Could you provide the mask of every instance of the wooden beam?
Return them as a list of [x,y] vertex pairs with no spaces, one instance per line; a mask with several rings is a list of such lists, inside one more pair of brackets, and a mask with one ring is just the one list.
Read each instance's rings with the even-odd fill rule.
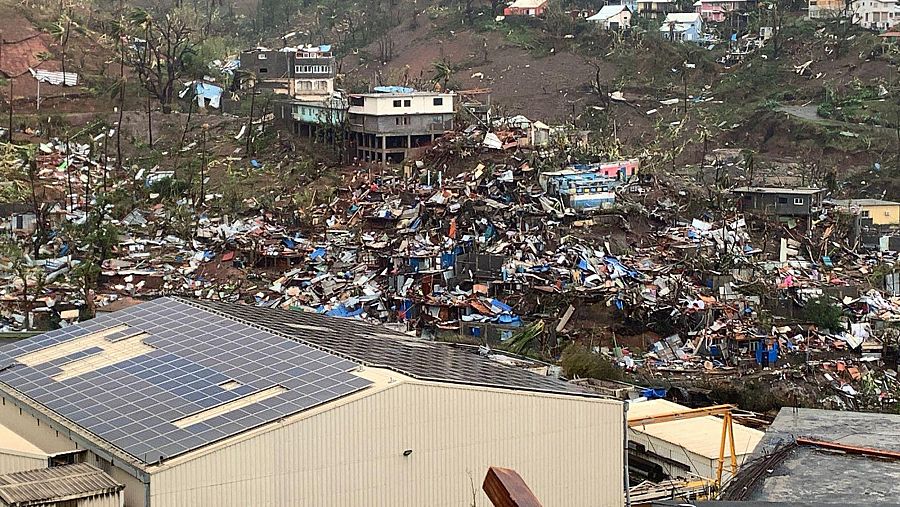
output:
[[800,437],[796,439],[798,445],[812,446],[827,449],[841,451],[851,454],[855,454],[890,459],[900,459],[900,452],[889,450],[880,449],[843,444],[836,442],[819,440],[808,438]]
[[540,502],[519,474],[511,469],[496,467],[489,467],[482,487],[487,496],[495,507],[542,507]]
[[726,404],[696,409],[690,409],[642,417],[629,418],[628,423],[629,427],[643,426],[649,424],[659,423],[715,415],[723,415],[730,412],[735,409],[735,406]]

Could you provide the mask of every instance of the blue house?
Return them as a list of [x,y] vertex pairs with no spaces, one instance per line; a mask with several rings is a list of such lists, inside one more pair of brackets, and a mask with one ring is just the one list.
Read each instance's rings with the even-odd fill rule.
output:
[[662,36],[670,40],[683,42],[687,41],[692,42],[700,41],[702,37],[703,29],[702,19],[700,13],[668,13],[659,30]]

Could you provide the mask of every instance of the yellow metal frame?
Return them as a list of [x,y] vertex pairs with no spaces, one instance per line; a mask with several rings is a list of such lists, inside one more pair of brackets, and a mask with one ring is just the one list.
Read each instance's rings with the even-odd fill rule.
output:
[[725,461],[726,439],[729,445],[732,476],[736,475],[738,467],[735,446],[732,411],[736,407],[733,405],[718,405],[696,409],[690,409],[649,416],[628,419],[628,427],[637,427],[651,424],[690,419],[700,417],[722,415],[723,423],[715,484],[716,490],[721,487]]

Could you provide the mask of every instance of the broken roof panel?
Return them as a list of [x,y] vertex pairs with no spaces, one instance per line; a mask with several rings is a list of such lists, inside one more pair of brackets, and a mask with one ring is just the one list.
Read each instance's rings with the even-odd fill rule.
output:
[[119,492],[124,489],[124,485],[120,484],[103,471],[87,463],[75,464],[0,475],[0,499],[6,505],[13,507],[32,505],[39,505],[52,502],[83,498]]
[[60,72],[37,69],[39,70],[29,69],[29,70],[38,82],[48,83],[54,85],[59,85],[65,82],[65,86],[76,86],[78,82],[78,76],[76,73],[68,72]]

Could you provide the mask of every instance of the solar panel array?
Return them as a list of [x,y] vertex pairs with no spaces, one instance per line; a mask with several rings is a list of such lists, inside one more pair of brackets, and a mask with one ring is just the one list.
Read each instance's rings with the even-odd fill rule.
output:
[[416,340],[381,326],[376,326],[350,319],[344,319],[309,313],[204,300],[186,300],[190,304],[210,309],[246,322],[292,336],[305,342],[370,366],[386,368],[418,379],[546,392],[590,395],[583,389],[554,377],[544,376],[519,368],[503,365],[481,356],[470,348],[457,347],[451,344]]
[[[54,331],[0,348],[0,381],[147,464],[156,462],[162,457],[172,457],[358,391],[372,383],[351,373],[359,364],[173,299],[163,298],[60,330]],[[16,358],[123,324],[129,328],[104,337],[111,344],[142,332],[149,334],[142,342],[155,350],[62,380],[54,380],[63,365],[104,353],[103,347],[92,347],[32,366],[16,362]],[[280,394],[181,428],[172,423],[178,420],[267,389],[277,385],[288,389]]]

